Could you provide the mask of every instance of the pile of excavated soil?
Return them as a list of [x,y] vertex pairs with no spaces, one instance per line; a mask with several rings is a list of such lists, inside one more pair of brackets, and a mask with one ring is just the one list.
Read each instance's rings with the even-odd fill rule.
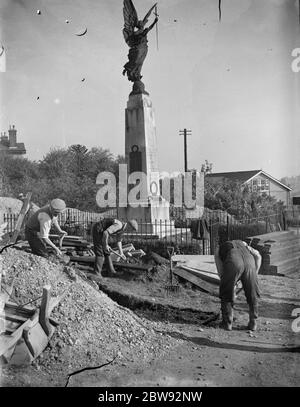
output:
[[[43,286],[51,284],[53,296],[59,295],[66,291],[66,295],[50,315],[60,323],[44,352],[26,370],[3,366],[1,382],[5,386],[60,386],[65,384],[69,373],[88,367],[101,365],[111,361],[116,357],[114,363],[124,366],[134,363],[142,363],[157,357],[171,347],[177,346],[180,341],[156,332],[156,324],[137,316],[131,311],[115,303],[94,284],[85,279],[84,275],[75,273],[73,269],[65,266],[17,249],[8,249],[2,254],[4,275],[6,274],[5,280],[8,285],[15,275],[14,290],[11,299],[19,304],[24,304],[41,296]],[[38,299],[36,305],[41,304]]]

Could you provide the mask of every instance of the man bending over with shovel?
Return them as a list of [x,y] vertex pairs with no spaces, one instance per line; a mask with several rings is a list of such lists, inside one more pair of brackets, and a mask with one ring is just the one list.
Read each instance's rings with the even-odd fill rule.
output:
[[124,223],[117,219],[107,218],[99,221],[93,225],[92,232],[95,256],[94,271],[98,277],[102,277],[101,272],[105,260],[109,272],[109,276],[113,276],[116,274],[110,254],[112,250],[108,243],[109,243],[109,239],[116,240],[119,252],[121,257],[125,260],[126,256],[124,255],[122,245],[122,241],[123,235],[125,231],[133,231],[137,232],[138,228],[137,221],[133,219],[128,221]]
[[60,199],[53,199],[49,204],[37,210],[29,219],[25,227],[25,236],[28,241],[33,254],[44,257],[48,257],[49,254],[47,246],[52,248],[59,257],[63,254],[59,249],[49,238],[49,233],[52,226],[56,227],[55,228],[61,236],[67,235],[67,232],[63,231],[60,227],[57,220],[57,216],[61,213],[65,211],[66,205],[64,201]]
[[233,307],[235,299],[235,288],[238,281],[241,281],[249,308],[249,320],[248,329],[254,331],[257,327],[256,321],[258,317],[258,303],[259,291],[257,275],[261,265],[261,256],[259,252],[241,240],[233,240],[222,243],[217,250],[215,254],[215,260],[220,280],[220,289],[219,294],[221,301],[222,321],[220,326],[226,330],[232,330],[233,314]]

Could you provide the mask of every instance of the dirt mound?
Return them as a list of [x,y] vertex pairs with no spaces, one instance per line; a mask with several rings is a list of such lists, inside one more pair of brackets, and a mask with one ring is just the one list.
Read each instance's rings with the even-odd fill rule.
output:
[[[31,373],[24,385],[43,386],[59,386],[65,384],[68,374],[88,366],[98,366],[110,361],[116,356],[115,362],[124,366],[138,360],[142,362],[156,357],[171,346],[178,344],[177,340],[161,335],[155,331],[155,324],[138,317],[131,311],[117,304],[81,275],[70,273],[71,268],[57,264],[23,251],[9,248],[3,255],[3,270],[6,275],[5,279],[8,284],[16,274],[13,294],[11,298],[21,305],[41,296],[43,286],[49,283],[52,287],[52,295],[58,295],[66,290],[66,295],[60,304],[51,314],[60,324],[56,330],[46,350],[33,362],[33,366],[26,369]],[[14,376],[10,367],[3,367],[2,385],[18,386],[18,375]],[[35,303],[39,305],[40,299]],[[39,374],[41,370],[43,375]]]

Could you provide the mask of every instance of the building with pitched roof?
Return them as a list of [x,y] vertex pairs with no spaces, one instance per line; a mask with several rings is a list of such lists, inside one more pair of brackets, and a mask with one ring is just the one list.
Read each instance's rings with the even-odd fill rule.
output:
[[286,206],[290,205],[291,201],[290,194],[292,189],[264,171],[262,170],[252,170],[250,171],[227,172],[217,173],[209,173],[205,176],[209,183],[214,184],[227,180],[235,182],[238,182],[242,185],[247,185],[250,191],[260,194],[264,193],[273,197],[279,201],[282,201]]
[[14,125],[10,126],[8,131],[8,135],[7,137],[6,132],[2,133],[1,132],[0,145],[0,154],[6,154],[16,156],[25,155],[26,151],[25,146],[23,142],[17,142],[17,131]]

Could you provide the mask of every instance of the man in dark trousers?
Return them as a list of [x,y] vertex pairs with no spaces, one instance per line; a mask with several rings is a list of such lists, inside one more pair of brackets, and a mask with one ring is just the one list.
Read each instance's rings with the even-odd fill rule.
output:
[[119,252],[122,257],[126,260],[126,258],[123,252],[122,243],[122,238],[125,231],[133,231],[137,232],[138,228],[137,221],[133,219],[126,222],[122,222],[117,219],[107,218],[101,220],[93,225],[92,229],[92,233],[94,248],[95,255],[94,272],[98,277],[102,277],[101,272],[105,260],[108,268],[109,273],[110,277],[116,274],[110,255],[109,239],[116,240]]
[[233,313],[233,309],[235,297],[235,287],[238,281],[241,280],[249,308],[249,318],[248,329],[253,331],[257,329],[257,325],[256,321],[258,317],[258,300],[259,294],[258,279],[257,275],[261,265],[261,256],[259,252],[241,240],[231,240],[220,245],[215,254],[215,260],[220,278],[220,289],[219,294],[221,301],[222,322],[220,326],[227,330],[232,330]]
[[56,254],[60,256],[62,254],[58,247],[49,239],[49,234],[52,224],[61,236],[68,233],[61,229],[58,223],[57,218],[58,214],[62,213],[66,209],[66,205],[64,201],[60,199],[53,199],[49,204],[35,211],[29,219],[26,224],[25,229],[25,236],[31,248],[32,253],[44,257],[48,257],[49,253],[48,252],[47,246],[49,246],[55,250]]

